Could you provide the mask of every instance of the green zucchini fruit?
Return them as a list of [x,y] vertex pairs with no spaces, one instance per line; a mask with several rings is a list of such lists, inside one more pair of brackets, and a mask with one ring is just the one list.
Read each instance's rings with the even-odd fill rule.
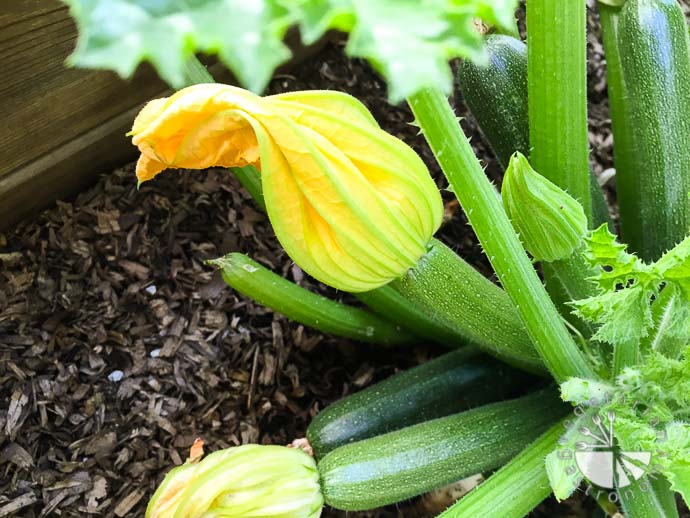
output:
[[535,378],[483,354],[476,348],[465,347],[398,374],[383,381],[331,404],[314,417],[307,430],[307,437],[318,459],[337,447],[425,421],[449,415],[481,405],[515,396],[518,392],[534,382]]
[[[389,283],[384,288],[394,290],[405,299],[414,304],[419,311],[462,336],[465,342],[473,345],[509,364],[533,373],[545,373],[543,362],[536,351],[518,313],[507,294],[498,286],[487,279],[440,241],[432,238],[427,254],[421,258],[417,266],[407,271],[404,276]],[[403,321],[397,320],[395,314],[386,312],[387,306],[371,306],[372,310],[404,327]]]
[[684,14],[676,0],[627,0],[620,9],[601,5],[604,47],[611,77],[609,95],[611,103],[614,140],[614,155],[622,237],[644,260],[652,261],[685,237],[690,229],[690,146],[687,139],[690,134],[690,40]]
[[520,40],[510,36],[493,34],[486,37],[486,51],[488,55],[488,61],[486,65],[477,64],[470,60],[463,60],[458,68],[458,79],[462,97],[503,168],[507,168],[511,156],[517,151],[529,157],[529,132],[527,74],[527,46]]
[[318,464],[325,502],[334,508],[353,511],[372,509],[404,500],[471,475],[500,467],[533,441],[569,409],[561,402],[555,389],[549,388],[519,399],[488,405],[457,414],[436,419],[342,446],[328,453]]
[[[528,157],[530,153],[528,103],[528,82],[527,45],[518,39],[504,35],[493,34],[486,37],[486,48],[488,55],[488,63],[484,65],[477,64],[469,60],[464,60],[458,68],[458,78],[461,94],[468,108],[474,117],[502,167],[506,169],[513,154],[517,151]],[[607,200],[597,181],[596,176],[592,173],[590,179],[594,228],[611,221]]]

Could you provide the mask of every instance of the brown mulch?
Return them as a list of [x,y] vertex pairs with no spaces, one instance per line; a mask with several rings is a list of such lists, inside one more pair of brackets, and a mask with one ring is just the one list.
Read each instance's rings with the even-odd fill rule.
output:
[[[230,290],[204,261],[232,251],[241,251],[306,288],[335,297],[341,296],[308,278],[280,249],[267,221],[232,176],[222,170],[167,172],[137,192],[132,164],[102,177],[95,187],[0,236],[0,516],[140,516],[164,472],[183,461],[194,439],[200,435],[211,449],[253,442],[283,445],[303,435],[311,417],[334,400],[440,353],[437,348],[423,344],[408,350],[388,350],[327,336],[286,320]],[[349,92],[365,102],[385,129],[414,146],[444,189],[444,181],[406,106],[392,107],[386,103],[385,85],[365,63],[345,58],[340,43],[331,43],[291,75],[276,76],[269,92],[324,88]],[[592,42],[591,85],[592,142],[597,173],[611,166],[611,146],[600,47]],[[490,269],[451,194],[445,193],[451,219],[440,236],[489,277]],[[463,122],[490,175],[498,179],[499,168],[470,118]],[[414,516],[421,508],[402,505],[380,513],[352,513],[348,516]],[[564,509],[573,516],[584,516],[592,510],[575,497]],[[555,515],[553,502],[541,507],[542,516]],[[326,510],[326,517],[344,514]]]

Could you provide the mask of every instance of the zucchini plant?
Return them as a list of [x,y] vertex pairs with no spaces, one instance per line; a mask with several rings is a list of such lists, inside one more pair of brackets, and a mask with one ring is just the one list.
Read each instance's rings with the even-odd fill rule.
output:
[[[346,510],[365,510],[398,502],[474,473],[498,471],[442,514],[447,517],[524,516],[552,492],[561,501],[583,486],[609,512],[620,511],[631,517],[678,516],[675,495],[690,502],[690,145],[690,40],[682,9],[676,0],[602,0],[599,9],[607,62],[621,235],[616,235],[603,194],[590,173],[587,124],[585,0],[527,0],[527,43],[517,40],[514,0],[377,0],[256,0],[141,1],[131,0],[66,0],[81,32],[71,65],[112,69],[127,77],[146,58],[178,92],[145,105],[129,133],[141,153],[135,173],[140,184],[169,168],[230,167],[269,217],[277,238],[295,263],[319,281],[357,296],[366,308],[350,306],[310,293],[239,253],[211,261],[231,287],[300,323],[343,337],[395,348],[430,340],[457,350],[333,404],[315,417],[305,438],[292,447],[244,445],[203,455],[197,443],[185,464],[169,471],[148,505],[149,517],[253,516],[316,517],[325,505]],[[331,28],[350,34],[345,52],[368,60],[387,80],[391,103],[405,100],[476,234],[501,286],[491,283],[434,236],[442,221],[443,203],[424,163],[407,145],[383,131],[365,106],[345,93],[321,91],[260,96],[275,67],[290,56],[282,38],[290,26],[297,26],[305,44],[313,43]],[[505,170],[500,196],[486,175],[448,101],[453,85],[451,58],[463,58],[457,72],[461,93]],[[216,83],[195,57],[196,52],[216,53],[247,89]]]

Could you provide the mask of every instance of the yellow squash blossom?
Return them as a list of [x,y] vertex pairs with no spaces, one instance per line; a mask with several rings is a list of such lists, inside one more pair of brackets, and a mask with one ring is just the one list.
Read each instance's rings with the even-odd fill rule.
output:
[[261,97],[239,88],[218,84],[202,84],[185,88],[170,97],[149,102],[136,118],[131,135],[142,153],[136,168],[139,182],[147,181],[166,168],[192,168],[256,166],[259,170],[268,214],[278,239],[291,258],[310,275],[336,288],[352,292],[368,291],[388,283],[416,265],[441,222],[443,209],[440,195],[424,164],[412,149],[380,128],[366,108],[350,95],[329,91],[308,91]]
[[319,518],[323,505],[323,500],[316,463],[312,457],[300,449],[281,446],[247,445],[233,447],[211,453],[202,459],[203,449],[198,439],[186,463],[171,470],[151,498],[146,511],[146,518],[276,517],[287,518]]

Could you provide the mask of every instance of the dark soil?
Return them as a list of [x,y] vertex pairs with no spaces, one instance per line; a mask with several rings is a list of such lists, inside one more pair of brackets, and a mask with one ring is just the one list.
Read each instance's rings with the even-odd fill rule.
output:
[[[437,348],[423,344],[411,349],[393,351],[326,336],[296,324],[231,291],[204,261],[232,251],[243,252],[304,287],[339,298],[338,294],[307,277],[280,249],[266,220],[232,176],[223,170],[167,172],[137,191],[132,164],[103,176],[95,187],[0,236],[0,516],[141,516],[150,495],[168,469],[184,460],[195,437],[202,437],[210,450],[246,443],[286,444],[303,435],[311,417],[332,401],[440,353]],[[277,76],[270,86],[270,93],[317,88],[347,91],[365,102],[384,129],[408,142],[420,153],[442,188],[446,186],[431,154],[411,122],[413,118],[406,106],[391,107],[386,101],[385,85],[365,63],[345,58],[340,43],[331,43],[291,75]],[[591,41],[590,88],[593,157],[597,173],[611,166],[611,142],[600,46]],[[448,221],[439,235],[482,272],[491,277],[491,270],[455,201],[445,192]],[[499,179],[498,165],[469,117],[463,122],[490,176]],[[428,508],[416,501],[388,511],[348,516],[434,515]],[[578,496],[559,509],[571,516],[588,516],[592,509]],[[555,516],[555,503],[547,501],[537,514]],[[458,114],[468,115],[458,102]],[[325,516],[342,515],[327,509]]]

